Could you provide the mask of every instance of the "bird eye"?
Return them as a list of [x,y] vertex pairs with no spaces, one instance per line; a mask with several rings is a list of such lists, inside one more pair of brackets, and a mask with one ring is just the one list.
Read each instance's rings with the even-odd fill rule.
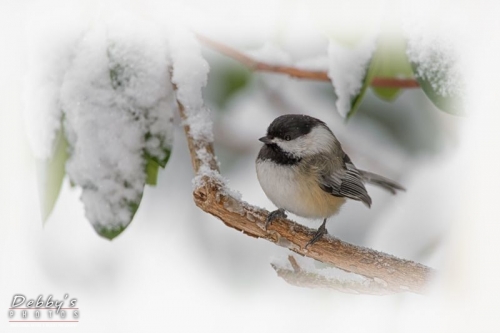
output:
[[290,141],[291,139],[290,135],[286,135],[285,138],[286,141]]

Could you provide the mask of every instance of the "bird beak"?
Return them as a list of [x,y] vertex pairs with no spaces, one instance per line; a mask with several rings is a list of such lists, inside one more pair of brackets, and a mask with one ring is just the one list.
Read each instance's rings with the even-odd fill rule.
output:
[[269,144],[273,143],[272,139],[268,136],[266,136],[259,139],[259,141],[263,142],[265,144]]

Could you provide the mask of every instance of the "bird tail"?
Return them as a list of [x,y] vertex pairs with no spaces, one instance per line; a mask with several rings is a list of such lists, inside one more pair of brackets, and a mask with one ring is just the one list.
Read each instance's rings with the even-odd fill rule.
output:
[[392,193],[392,194],[396,194],[397,190],[403,191],[407,190],[399,184],[389,179],[384,177],[367,171],[359,170],[363,180],[368,183],[378,186]]

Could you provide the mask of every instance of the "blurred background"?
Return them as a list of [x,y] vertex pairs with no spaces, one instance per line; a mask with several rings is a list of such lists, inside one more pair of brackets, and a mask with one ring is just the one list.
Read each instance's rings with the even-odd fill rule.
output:
[[[428,296],[405,294],[385,297],[342,294],[332,290],[294,288],[278,277],[269,263],[286,261],[289,252],[268,242],[239,233],[195,207],[191,197],[193,173],[182,127],[176,126],[174,147],[168,165],[160,171],[157,187],[146,187],[139,210],[130,226],[112,242],[98,236],[85,218],[79,189],[71,188],[66,178],[55,208],[44,226],[40,216],[36,164],[27,140],[22,114],[27,55],[26,28],[32,15],[46,15],[55,9],[85,17],[122,9],[154,20],[183,18],[198,31],[242,51],[257,51],[268,43],[278,47],[295,62],[326,54],[328,39],[319,23],[325,19],[307,10],[320,3],[295,1],[245,2],[147,2],[4,1],[0,13],[0,35],[2,74],[0,81],[0,299],[6,317],[0,319],[1,332],[21,330],[8,324],[7,311],[14,294],[20,293],[32,298],[49,294],[60,300],[66,293],[78,299],[81,317],[76,327],[59,328],[67,332],[208,331],[263,331],[415,332],[428,331],[498,332],[500,326],[492,314],[500,310],[494,300],[499,288],[495,286],[496,244],[479,254],[475,250],[490,243],[498,228],[484,207],[496,194],[486,190],[499,176],[485,172],[497,164],[494,126],[482,127],[486,118],[452,116],[436,108],[420,89],[405,89],[391,102],[382,101],[369,89],[357,114],[347,122],[335,109],[336,98],[331,83],[292,79],[284,75],[253,72],[237,62],[203,46],[203,55],[211,67],[204,96],[214,119],[215,147],[222,173],[246,201],[269,210],[275,209],[257,183],[254,162],[261,145],[258,140],[275,117],[288,113],[304,113],[321,119],[328,124],[356,165],[400,182],[408,191],[394,196],[372,186],[368,190],[374,201],[370,210],[358,202],[349,202],[327,223],[328,232],[340,239],[429,265],[440,272]],[[477,100],[488,102],[474,83],[485,82],[475,67],[463,68],[472,85],[471,110],[486,110]],[[357,21],[374,14],[369,7],[361,11],[358,2],[342,9],[358,13]],[[472,59],[482,40],[463,48],[466,59]],[[292,216],[296,221],[316,228],[320,222]],[[493,269],[480,275],[479,263]],[[485,63],[493,58],[493,52],[482,56]],[[55,329],[36,327],[32,331],[47,332]],[[470,9],[466,1],[461,11]]]

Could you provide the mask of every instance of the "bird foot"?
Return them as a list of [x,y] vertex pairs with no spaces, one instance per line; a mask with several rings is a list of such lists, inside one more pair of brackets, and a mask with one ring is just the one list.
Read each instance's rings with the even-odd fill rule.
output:
[[311,239],[305,246],[305,250],[306,249],[311,245],[318,241],[323,235],[327,234],[327,230],[324,222],[318,229],[317,231]]
[[266,219],[265,228],[267,231],[268,226],[275,220],[279,218],[286,218],[287,216],[284,209],[279,209],[272,212],[270,212]]

